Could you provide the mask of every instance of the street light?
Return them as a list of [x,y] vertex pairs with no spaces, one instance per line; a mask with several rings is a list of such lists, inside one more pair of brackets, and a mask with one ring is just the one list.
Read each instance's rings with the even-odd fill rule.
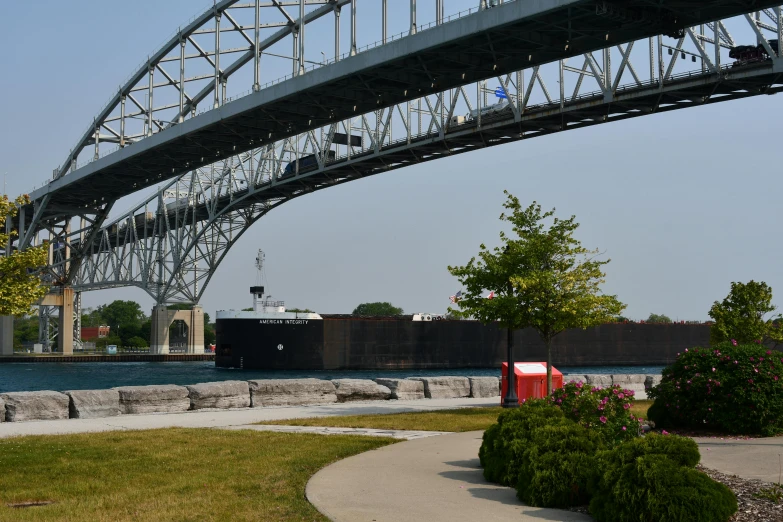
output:
[[502,405],[503,408],[514,408],[519,406],[519,400],[516,393],[513,348],[513,330],[510,326],[507,330],[507,387],[506,394],[503,400]]

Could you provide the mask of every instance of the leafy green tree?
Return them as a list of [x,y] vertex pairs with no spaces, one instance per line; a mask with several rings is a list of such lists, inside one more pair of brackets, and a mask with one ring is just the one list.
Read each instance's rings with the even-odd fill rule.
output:
[[82,317],[82,327],[96,327],[107,324],[101,314],[101,310],[89,307],[83,310]]
[[764,282],[756,282],[752,280],[747,283],[732,282],[729,295],[721,302],[715,301],[709,312],[709,316],[715,321],[710,330],[711,343],[715,344],[726,341],[734,340],[740,344],[747,344],[755,342],[773,342],[777,344],[783,342],[783,329],[778,327],[780,314],[768,318],[764,317],[775,311],[776,307],[772,303],[772,289]]
[[648,318],[646,322],[649,323],[672,323],[672,321],[667,315],[651,313]]
[[363,303],[357,306],[352,313],[353,315],[368,316],[392,316],[401,315],[404,313],[403,309],[395,306],[388,302],[374,302],[370,303]]
[[[47,288],[42,284],[38,270],[47,263],[47,246],[40,246],[28,248],[24,250],[13,250],[10,255],[0,254],[0,315],[8,316],[12,315],[17,316],[24,315],[30,312],[32,305],[46,294]],[[29,196],[22,196],[14,200],[10,200],[5,194],[0,199],[0,249],[5,250],[7,243],[19,234],[12,230],[10,235],[5,233],[7,219],[11,219],[17,214],[19,206],[30,203]]]
[[287,308],[286,310],[287,312],[298,313],[314,313],[313,310],[307,309],[291,308]]
[[38,341],[38,331],[39,319],[37,315],[32,315],[28,316],[18,317],[14,319],[14,349],[21,349],[25,343],[36,342]]
[[99,306],[98,311],[105,324],[118,331],[115,332],[121,339],[121,344],[125,345],[130,338],[140,336],[141,332],[141,323],[146,318],[139,304],[133,301],[125,300],[116,300],[109,304]]
[[[471,316],[486,324],[496,322],[508,330],[508,342],[511,347],[513,330],[528,327],[536,329],[547,348],[547,394],[551,394],[552,386],[551,363],[551,344],[554,337],[568,328],[585,328],[605,323],[621,313],[625,307],[615,296],[602,294],[600,288],[605,276],[602,267],[610,262],[595,260],[598,251],[585,249],[573,235],[579,225],[573,216],[567,219],[554,218],[554,210],[542,213],[541,206],[535,203],[523,209],[518,199],[506,191],[507,198],[500,219],[509,223],[516,238],[509,237],[504,231],[499,232],[502,245],[491,250],[481,243],[478,260],[474,257],[465,266],[447,267],[466,289],[457,304],[460,310],[448,309],[463,316]],[[483,295],[488,289],[495,292],[494,299],[488,299]],[[549,227],[544,221],[553,218]]]

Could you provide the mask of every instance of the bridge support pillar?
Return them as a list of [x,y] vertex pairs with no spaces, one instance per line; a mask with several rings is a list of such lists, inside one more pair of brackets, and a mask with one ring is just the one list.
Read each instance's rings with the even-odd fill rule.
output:
[[0,355],[13,355],[13,316],[0,316]]
[[62,287],[62,305],[59,309],[58,346],[62,355],[72,355],[74,344],[74,292],[72,288],[66,287]]
[[170,345],[169,328],[174,321],[180,320],[184,322],[188,329],[188,339],[187,354],[204,354],[204,314],[202,306],[196,305],[190,310],[169,310],[166,305],[157,305],[152,309],[151,322],[151,337],[150,341],[151,353],[158,354],[170,354]]
[[151,336],[150,343],[151,353],[156,354],[169,354],[169,328],[173,319],[174,310],[170,313],[168,309],[165,305],[157,305],[153,307],[151,318]]

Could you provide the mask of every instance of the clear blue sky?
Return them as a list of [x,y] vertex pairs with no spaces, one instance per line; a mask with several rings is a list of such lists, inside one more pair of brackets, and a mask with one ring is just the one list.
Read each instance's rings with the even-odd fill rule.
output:
[[[504,188],[526,203],[535,200],[563,215],[575,214],[582,225],[577,234],[586,247],[598,248],[611,258],[605,289],[628,304],[627,316],[644,319],[651,311],[682,319],[704,320],[712,302],[725,296],[732,281],[764,280],[783,296],[782,245],[777,236],[781,221],[780,195],[783,187],[775,157],[782,141],[780,118],[783,96],[762,97],[658,115],[553,135],[411,167],[322,191],[290,202],[258,222],[230,252],[201,301],[207,311],[250,306],[249,288],[255,281],[254,257],[258,247],[267,251],[267,288],[290,306],[307,307],[326,313],[350,312],[359,302],[391,301],[409,312],[444,312],[459,284],[446,271],[447,264],[464,264],[483,243],[496,244]],[[0,71],[0,174],[8,173],[8,193],[15,196],[46,180],[126,76],[180,25],[205,7],[201,2],[138,0],[128,3],[88,0],[14,2],[3,7],[7,23],[0,35]],[[92,306],[118,298],[138,300],[148,310],[153,302],[140,290],[126,289],[85,294],[85,305]],[[359,39],[365,43],[379,38],[379,32],[364,27],[360,1]],[[447,14],[479,2],[446,0]],[[393,14],[403,26],[407,8]],[[423,12],[420,22],[433,18]]]

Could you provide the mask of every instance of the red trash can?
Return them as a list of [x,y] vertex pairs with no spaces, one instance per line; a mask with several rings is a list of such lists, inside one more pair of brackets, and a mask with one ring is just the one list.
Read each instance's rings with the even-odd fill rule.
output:
[[[542,398],[546,396],[546,362],[523,362],[514,364],[516,389],[519,400],[531,398]],[[553,390],[563,387],[563,374],[554,367],[552,367],[552,386]],[[502,381],[501,404],[507,392],[508,387],[507,376],[507,363],[503,362],[501,367],[502,375]]]

